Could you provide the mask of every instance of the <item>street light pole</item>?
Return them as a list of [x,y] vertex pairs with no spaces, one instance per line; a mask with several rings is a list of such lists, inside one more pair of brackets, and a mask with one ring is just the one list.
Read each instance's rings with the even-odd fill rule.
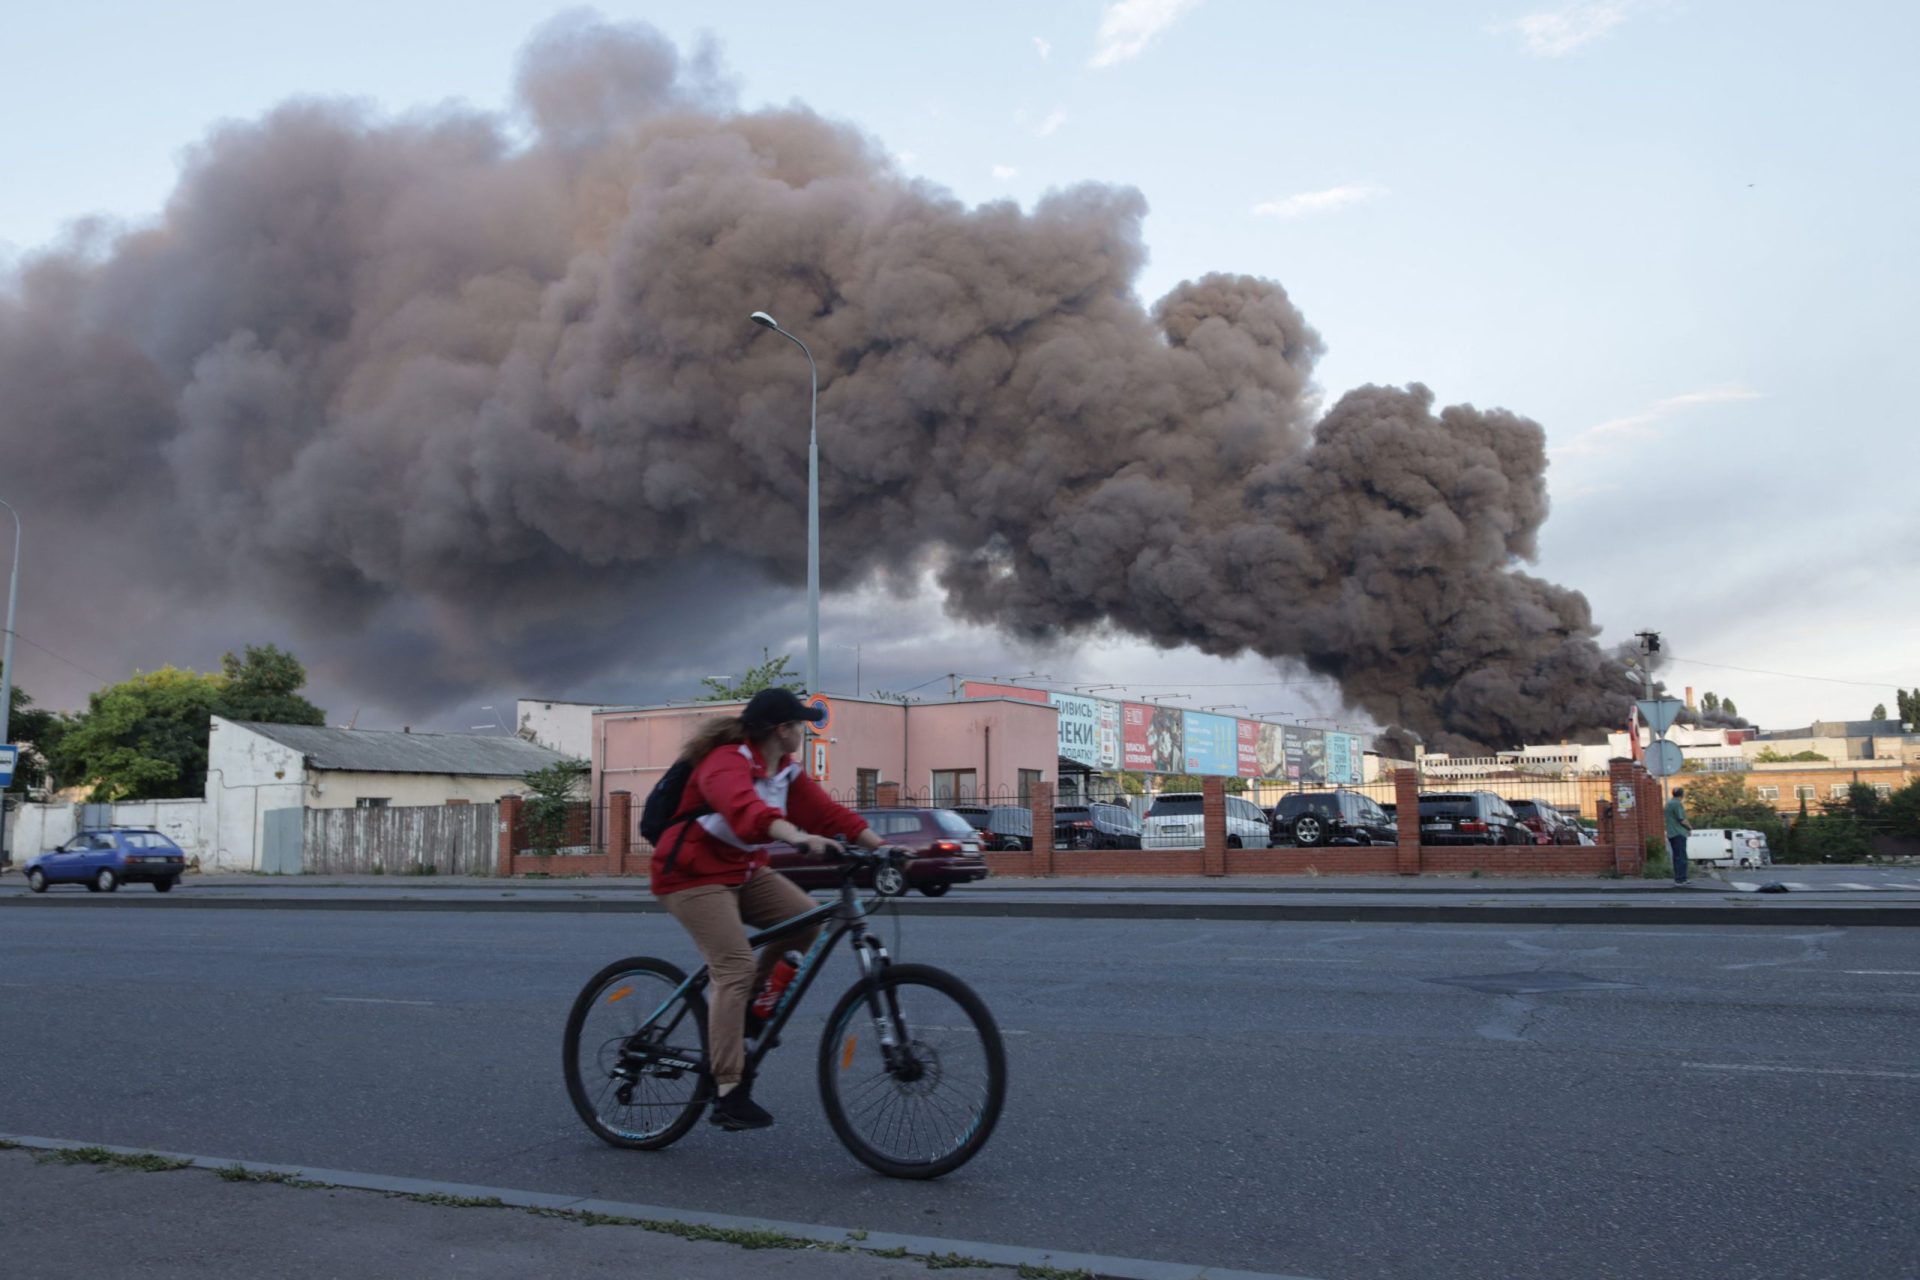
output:
[[[10,742],[10,719],[14,638],[14,615],[16,602],[21,532],[19,517],[10,504],[0,499],[0,506],[4,506],[13,518],[16,529],[8,596],[4,648],[4,653],[0,655],[0,746]],[[5,803],[0,800],[0,867],[8,866],[10,858],[5,827]]]
[[781,328],[771,315],[763,311],[755,311],[750,318],[753,322],[780,334],[799,346],[809,363],[811,384],[808,477],[808,588],[809,630],[806,682],[808,693],[818,693],[819,645],[819,543],[817,415],[817,366],[806,344],[794,335]]

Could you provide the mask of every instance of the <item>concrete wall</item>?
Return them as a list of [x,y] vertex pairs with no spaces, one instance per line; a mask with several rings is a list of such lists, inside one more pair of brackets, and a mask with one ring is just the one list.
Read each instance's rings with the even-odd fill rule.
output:
[[517,702],[516,721],[518,733],[571,758],[585,760],[591,757],[594,732],[593,728],[594,704],[528,699],[522,699]]
[[308,773],[306,808],[314,809],[355,808],[362,799],[385,798],[392,807],[434,807],[451,803],[490,804],[507,794],[525,794],[526,788],[519,778],[455,775],[376,773],[313,770]]
[[908,795],[928,795],[935,770],[973,769],[986,796],[1017,798],[1019,769],[1038,770],[1042,781],[1056,781],[1058,761],[1058,719],[1053,707],[1011,699],[911,706],[907,715],[907,751],[902,774]]
[[275,809],[305,807],[308,802],[304,760],[300,753],[215,715],[209,739],[209,768],[205,797],[210,816],[208,824],[212,838],[202,865],[210,870],[247,871],[258,870],[265,813]]
[[[112,825],[150,827],[160,831],[180,845],[189,858],[205,864],[211,846],[212,824],[208,806],[203,799],[120,802],[112,806]],[[12,831],[11,856],[16,865],[65,843],[78,829],[79,807],[72,804],[26,804],[15,811]]]

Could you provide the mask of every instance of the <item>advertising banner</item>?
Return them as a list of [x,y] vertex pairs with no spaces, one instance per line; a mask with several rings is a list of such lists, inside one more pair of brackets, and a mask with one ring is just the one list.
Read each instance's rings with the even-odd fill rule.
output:
[[1286,726],[1283,731],[1284,778],[1293,781],[1309,780],[1305,771],[1306,757],[1306,739],[1310,731],[1300,727]]
[[1260,724],[1254,721],[1237,720],[1237,772],[1241,778],[1255,778],[1261,776],[1259,769],[1258,744]]
[[1098,720],[1098,739],[1099,755],[1097,766],[1104,770],[1118,770],[1121,766],[1120,726],[1121,722],[1121,704],[1106,699],[1094,699]]
[[962,697],[966,699],[989,698],[1008,698],[1044,704],[1049,701],[1049,694],[1043,690],[1018,686],[976,681],[963,681],[961,687]]
[[1182,714],[1184,738],[1184,773],[1206,776],[1232,776],[1238,773],[1236,721],[1231,717],[1186,710]]
[[1347,784],[1357,780],[1351,775],[1349,746],[1352,741],[1351,735],[1334,732],[1324,734],[1325,748],[1325,781],[1334,784]]
[[1256,753],[1257,761],[1257,777],[1279,779],[1288,777],[1284,742],[1283,727],[1263,722],[1258,725]]
[[1152,749],[1149,739],[1149,732],[1155,708],[1151,705],[1125,702],[1121,707],[1122,768],[1129,772],[1154,772]]
[[1058,755],[1092,768],[1100,768],[1099,729],[1099,711],[1094,699],[1058,692],[1048,695],[1058,714]]

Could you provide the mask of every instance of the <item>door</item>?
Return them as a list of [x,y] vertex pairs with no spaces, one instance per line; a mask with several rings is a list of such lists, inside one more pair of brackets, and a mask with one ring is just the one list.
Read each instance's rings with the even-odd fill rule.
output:
[[283,808],[267,811],[263,816],[260,871],[270,874],[298,875],[303,871],[304,821],[305,811],[300,808]]

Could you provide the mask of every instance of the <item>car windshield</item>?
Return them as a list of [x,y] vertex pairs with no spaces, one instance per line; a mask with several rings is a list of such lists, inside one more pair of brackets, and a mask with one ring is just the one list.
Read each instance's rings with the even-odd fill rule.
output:
[[994,808],[992,812],[992,829],[1002,834],[1032,837],[1032,816],[1028,809],[1010,806]]
[[1202,796],[1184,794],[1163,796],[1155,800],[1147,816],[1150,818],[1172,816],[1199,816],[1202,812]]
[[974,830],[990,830],[993,826],[988,811],[976,809],[956,809],[951,811],[964,819]]
[[1477,815],[1478,809],[1474,797],[1466,794],[1444,794],[1419,797],[1419,807],[1421,816]]
[[976,828],[960,815],[952,810],[942,809],[932,811],[932,816],[936,827],[944,834],[957,836],[970,837],[976,834]]
[[1539,818],[1544,820],[1546,816],[1535,802],[1524,800],[1517,800],[1510,803],[1514,815],[1523,819]]

